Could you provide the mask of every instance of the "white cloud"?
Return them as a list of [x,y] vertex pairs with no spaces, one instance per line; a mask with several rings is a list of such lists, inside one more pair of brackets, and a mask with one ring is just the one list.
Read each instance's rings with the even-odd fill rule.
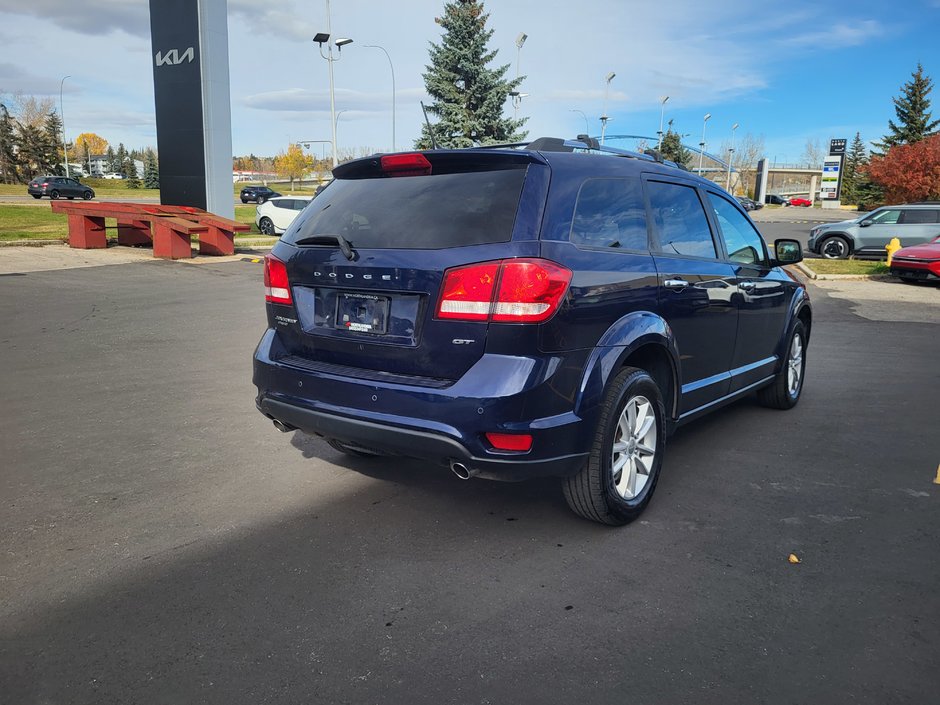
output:
[[872,38],[884,34],[884,28],[882,24],[874,20],[864,20],[851,23],[839,23],[824,30],[804,33],[784,38],[781,44],[797,47],[816,47],[821,50],[861,45]]
[[134,0],[83,0],[79,2],[70,0],[0,0],[0,12],[42,18],[61,28],[83,34],[102,35],[118,30],[135,35],[149,35],[149,6],[146,1]]

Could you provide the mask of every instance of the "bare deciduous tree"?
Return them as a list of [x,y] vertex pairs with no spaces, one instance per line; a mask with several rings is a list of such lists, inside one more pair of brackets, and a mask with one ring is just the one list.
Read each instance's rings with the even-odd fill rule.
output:
[[[737,194],[746,194],[753,189],[753,180],[758,160],[764,156],[765,147],[764,136],[748,133],[740,137],[736,138],[731,163],[734,171],[731,181],[731,192]],[[724,140],[716,155],[727,161],[729,156],[730,140]],[[716,175],[715,180],[724,185],[726,177],[722,175],[719,179]]]
[[818,138],[816,139],[808,139],[805,146],[803,154],[801,158],[802,163],[811,168],[819,167],[821,168],[825,154]]

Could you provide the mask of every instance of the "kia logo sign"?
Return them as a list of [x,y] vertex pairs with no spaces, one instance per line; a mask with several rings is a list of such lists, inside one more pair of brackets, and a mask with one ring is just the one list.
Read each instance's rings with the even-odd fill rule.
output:
[[158,67],[165,65],[177,65],[187,61],[190,63],[194,60],[194,47],[189,47],[180,55],[177,49],[172,49],[166,52],[157,52],[155,55],[155,65]]

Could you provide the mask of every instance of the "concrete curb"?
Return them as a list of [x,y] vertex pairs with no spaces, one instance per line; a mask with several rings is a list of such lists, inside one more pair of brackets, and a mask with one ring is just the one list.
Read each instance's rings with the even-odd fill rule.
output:
[[806,264],[805,261],[797,263],[793,266],[807,277],[810,279],[814,280],[818,278],[817,273]]
[[827,274],[825,275],[817,275],[815,278],[820,281],[895,281],[899,278],[889,274]]
[[29,239],[27,240],[20,240],[0,241],[0,247],[40,247],[50,245],[66,245],[66,240],[51,239],[47,240]]

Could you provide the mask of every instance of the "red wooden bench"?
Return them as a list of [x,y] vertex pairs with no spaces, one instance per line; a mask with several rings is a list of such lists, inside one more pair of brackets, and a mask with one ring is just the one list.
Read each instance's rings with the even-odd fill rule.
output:
[[152,245],[154,257],[177,259],[192,257],[191,234],[199,233],[199,254],[218,255],[234,255],[234,233],[250,231],[250,226],[193,207],[113,202],[80,202],[52,201],[52,211],[68,215],[69,243],[71,247],[84,249],[103,248],[107,246],[105,218],[117,219],[118,245]]

